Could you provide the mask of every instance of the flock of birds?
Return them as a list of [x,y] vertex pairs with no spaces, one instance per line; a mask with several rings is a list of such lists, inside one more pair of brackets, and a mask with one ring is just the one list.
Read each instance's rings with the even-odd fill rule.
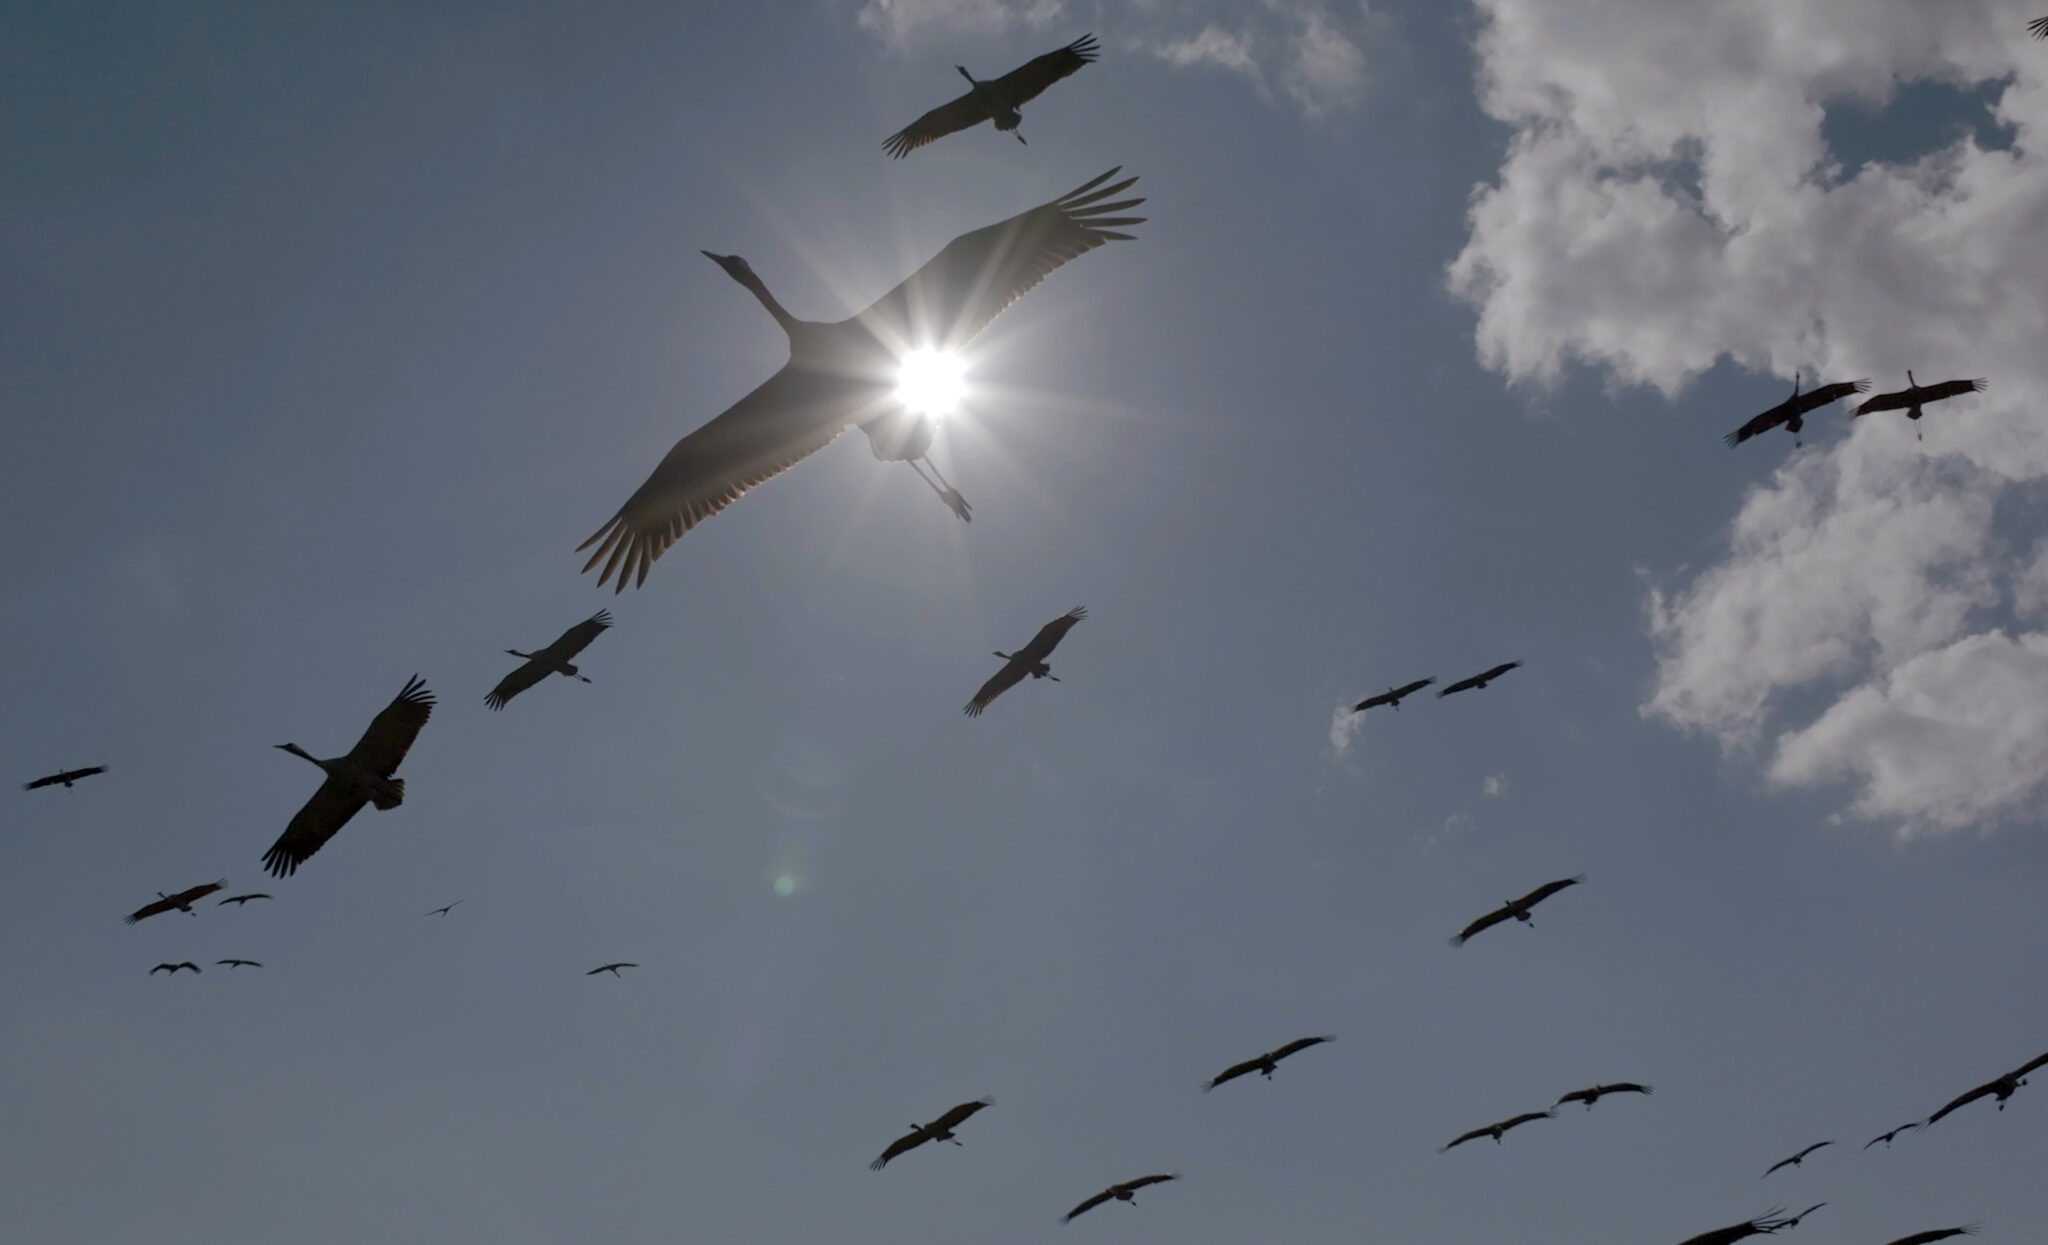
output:
[[[1052,271],[1144,222],[1124,213],[1144,200],[1114,198],[1136,182],[1112,169],[1059,198],[955,239],[901,284],[852,317],[836,322],[801,321],[785,310],[743,257],[703,252],[758,300],[788,338],[789,362],[736,404],[678,442],[608,523],[578,549],[598,545],[582,569],[603,565],[598,584],[642,585],[653,563],[686,531],[855,426],[867,434],[877,459],[906,462],[962,521],[971,521],[971,507],[927,457],[943,411],[918,407],[899,387],[904,371],[959,349]],[[290,742],[275,746],[321,768],[322,782],[261,859],[271,876],[289,878],[368,804],[385,811],[403,804],[406,783],[394,775],[435,708],[435,697],[415,674],[345,755],[321,758]],[[985,121],[1022,143],[1020,107],[1098,57],[1098,42],[1088,35],[996,79],[979,80],[959,66],[969,90],[885,139],[884,151],[897,158]],[[614,620],[601,610],[537,651],[504,650],[523,661],[484,697],[494,712],[553,674],[590,683],[573,662]],[[1087,612],[1079,606],[1046,624],[991,676],[963,708],[971,718],[1024,679],[1054,679],[1047,658]],[[1791,396],[1726,435],[1731,447],[1781,425],[1798,438],[1807,414],[1871,387],[1867,380],[1837,382],[1803,392],[1796,374]],[[1618,1094],[1651,1095],[1651,1086],[1624,1080],[1567,1092],[1546,1110],[1525,1112],[1464,1132],[1438,1148],[1442,1152],[1556,1116],[1558,1108]],[[1991,1096],[2000,1108],[2048,1059],[2047,1053],[1966,1092],[1928,1116],[1872,1138],[1863,1149],[1930,1126],[1969,1103]],[[955,1131],[995,1100],[964,1102],[892,1140],[870,1165],[875,1171],[926,1143],[961,1143]],[[1867,399],[1852,415],[1902,409],[1917,424],[1928,404],[1984,389],[1983,380],[1952,380],[1921,387],[1908,370],[1908,388]],[[1508,920],[1531,926],[1534,907],[1584,880],[1580,875],[1547,883],[1473,920],[1449,940],[1454,947]],[[1791,1216],[1779,1210],[1691,1237],[1681,1245],[1722,1245],[1795,1227],[1826,1202]],[[1255,1072],[1270,1079],[1280,1062],[1336,1037],[1307,1036],[1230,1066],[1201,1086],[1205,1092]],[[129,925],[170,911],[197,915],[194,905],[228,886],[224,879],[158,897],[125,917]],[[1064,1213],[1064,1223],[1113,1200],[1132,1205],[1136,1191],[1181,1178],[1162,1172],[1111,1184]],[[1422,678],[1358,702],[1353,712],[1392,706],[1436,682]],[[1484,688],[1522,663],[1512,660],[1446,686],[1437,697]],[[102,765],[55,772],[25,784],[28,790],[73,784],[108,771]],[[1967,1225],[1909,1234],[1889,1245],[1921,1245],[1977,1231]],[[1822,1140],[1770,1166],[1766,1178],[1835,1143]],[[213,906],[241,906],[273,896],[252,891],[220,898]],[[148,975],[203,971],[187,960],[155,964]],[[617,977],[634,962],[612,961],[587,971]],[[261,968],[261,961],[225,957],[214,966]],[[2029,23],[2033,36],[2048,40],[2048,16]],[[461,899],[425,914],[448,917]]]

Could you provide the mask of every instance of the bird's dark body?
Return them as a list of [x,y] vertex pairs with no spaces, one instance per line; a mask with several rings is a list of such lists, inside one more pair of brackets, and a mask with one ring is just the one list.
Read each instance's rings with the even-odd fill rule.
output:
[[885,151],[896,159],[946,136],[989,121],[997,131],[1012,134],[1021,143],[1025,141],[1019,130],[1022,118],[1019,109],[1054,83],[1074,73],[1097,58],[1100,46],[1092,35],[1086,35],[1064,47],[1037,57],[1002,77],[991,80],[976,80],[963,65],[955,69],[969,84],[968,92],[931,111],[884,141]]

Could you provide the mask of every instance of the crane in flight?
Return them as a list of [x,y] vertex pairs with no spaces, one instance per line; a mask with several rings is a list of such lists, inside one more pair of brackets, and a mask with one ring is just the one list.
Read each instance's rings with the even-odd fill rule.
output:
[[1803,427],[1805,415],[1850,395],[1865,392],[1871,387],[1867,379],[1829,384],[1802,394],[1799,389],[1801,375],[1796,372],[1792,393],[1786,400],[1754,417],[1733,432],[1726,434],[1724,441],[1730,448],[1781,425],[1794,435],[1796,448]]
[[1062,1223],[1067,1222],[1091,1209],[1112,1199],[1134,1205],[1134,1192],[1138,1189],[1156,1184],[1179,1179],[1178,1173],[1150,1175],[1113,1185],[1083,1201],[1062,1217]]
[[525,659],[524,664],[507,674],[485,698],[486,706],[501,711],[509,700],[540,682],[552,673],[591,683],[570,660],[613,624],[609,610],[600,610],[597,614],[570,628],[549,645],[533,653],[505,650],[510,655]]
[[1385,705],[1398,710],[1401,701],[1410,695],[1436,682],[1433,676],[1414,681],[1397,688],[1391,688],[1386,692],[1369,697],[1353,706],[1353,713],[1361,713],[1378,706]]
[[993,1104],[993,1098],[984,1098],[955,1105],[929,1124],[912,1123],[907,1133],[891,1142],[879,1156],[870,1163],[870,1170],[880,1171],[893,1159],[910,1150],[927,1143],[949,1141],[956,1145],[963,1145],[952,1131],[981,1110]]
[[1012,655],[996,651],[992,655],[1005,659],[1006,664],[988,679],[963,709],[967,716],[978,717],[987,706],[1005,691],[1021,682],[1025,677],[1059,679],[1051,674],[1046,659],[1073,626],[1087,617],[1086,607],[1076,607],[1060,617],[1044,625],[1027,645]]
[[1616,1093],[1633,1093],[1648,1095],[1654,1092],[1652,1087],[1631,1082],[1597,1085],[1565,1094],[1554,1104],[1554,1108],[1569,1102],[1583,1102],[1588,1112],[1601,1097]]
[[1535,905],[1562,890],[1583,882],[1584,874],[1550,882],[1517,899],[1509,901],[1500,907],[1478,918],[1449,940],[1452,946],[1460,946],[1478,933],[1510,919],[1532,925],[1531,911]]
[[1783,1217],[1781,1208],[1775,1208],[1762,1216],[1733,1225],[1705,1232],[1683,1241],[1679,1245],[1729,1245],[1753,1235],[1767,1235],[1797,1224],[1799,1217]]
[[1909,385],[1907,389],[1875,395],[1858,406],[1853,417],[1875,412],[1902,409],[1906,411],[1908,419],[1915,422],[1916,439],[1922,439],[1917,422],[1922,418],[1924,406],[1930,403],[1984,390],[1986,382],[1983,378],[1950,380],[1920,387],[1909,368],[1908,373]]
[[1928,1127],[1961,1107],[1986,1096],[1995,1096],[1998,1108],[2002,1112],[2008,1100],[2017,1090],[2028,1083],[2027,1075],[2036,1069],[2048,1064],[2048,1053],[2044,1053],[2016,1069],[1963,1093],[1942,1107],[1921,1124],[1922,1128]]
[[383,811],[398,807],[404,799],[404,781],[393,776],[431,714],[436,699],[416,674],[374,720],[350,752],[337,758],[319,759],[292,742],[274,746],[319,766],[327,777],[262,858],[271,875],[287,877],[319,850],[368,803]]
[[1443,698],[1467,690],[1484,689],[1494,680],[1522,665],[1520,660],[1499,664],[1482,673],[1457,681],[1439,691],[1436,697]]
[[226,880],[195,886],[171,895],[158,892],[158,900],[143,906],[123,919],[131,925],[154,915],[174,910],[185,912],[189,915],[196,915],[191,906],[194,902],[225,887]]
[[228,958],[216,961],[217,965],[223,965],[228,966],[232,969],[242,966],[263,967],[262,962],[238,958]]
[[616,978],[621,977],[620,969],[627,968],[636,968],[640,966],[636,963],[630,962],[610,962],[587,971],[585,975],[595,975],[608,972]]
[[24,783],[24,790],[32,790],[55,785],[71,788],[76,781],[106,772],[106,766],[92,766],[81,768],[61,771]]
[[1831,1140],[1812,1144],[1795,1154],[1772,1165],[1767,1169],[1762,1178],[1766,1178],[1776,1171],[1787,1166],[1798,1167],[1803,1165],[1803,1161],[1807,1156],[1821,1148],[1834,1144]]
[[216,906],[224,906],[231,903],[240,907],[251,901],[258,900],[272,900],[273,896],[267,893],[253,892],[224,898],[218,901]]
[[1206,1091],[1255,1071],[1260,1073],[1263,1078],[1270,1079],[1280,1061],[1304,1049],[1335,1040],[1335,1034],[1301,1038],[1256,1057],[1233,1065],[1217,1075],[1202,1087]]
[[722,414],[680,440],[616,514],[578,549],[596,546],[582,570],[603,566],[598,584],[616,580],[615,592],[643,583],[652,564],[683,534],[763,482],[823,448],[850,425],[863,429],[877,458],[907,462],[961,520],[971,520],[971,508],[926,456],[938,429],[937,415],[898,397],[909,368],[935,366],[978,336],[1002,311],[1062,265],[1112,240],[1132,238],[1121,230],[1145,219],[1118,214],[1145,201],[1141,198],[1113,200],[1137,179],[1113,181],[1117,168],[1054,200],[955,239],[926,264],[863,311],[832,323],[800,320],[782,307],[744,258],[704,253],[756,297],[787,334],[791,357],[781,369]]
[[1097,59],[1100,47],[1092,33],[1054,51],[1035,58],[997,79],[984,81],[975,79],[963,65],[955,68],[969,84],[969,92],[933,109],[883,142],[888,155],[898,159],[945,136],[991,121],[999,132],[1012,133],[1021,144],[1019,107],[1040,95],[1050,85],[1065,78]]
[[158,972],[165,972],[173,976],[181,969],[188,969],[197,974],[203,972],[197,964],[189,961],[175,963],[160,963],[152,968],[147,975],[154,975]]
[[1502,1121],[1468,1131],[1437,1149],[1440,1153],[1483,1137],[1491,1137],[1498,1145],[1506,1132],[1535,1120],[1556,1118],[1554,1111],[1523,1113]]

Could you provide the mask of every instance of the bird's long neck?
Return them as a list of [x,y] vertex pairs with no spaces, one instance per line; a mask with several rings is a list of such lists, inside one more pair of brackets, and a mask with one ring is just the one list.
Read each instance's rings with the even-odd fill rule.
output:
[[281,749],[300,757],[324,769],[327,768],[321,761],[294,743],[283,744]]
[[777,323],[794,339],[800,321],[785,309],[767,288],[758,275],[749,271],[734,278],[754,294]]
[[508,654],[519,658],[531,660],[532,654],[527,653],[516,650],[505,650]]
[[1918,388],[1917,382],[1914,377],[1912,372],[1909,368],[1908,372],[1909,384],[1909,388]]
[[969,83],[971,87],[979,87],[981,84],[962,66],[956,66],[956,70]]
[[991,654],[1005,660],[1014,660],[1013,656],[999,651],[995,651]]

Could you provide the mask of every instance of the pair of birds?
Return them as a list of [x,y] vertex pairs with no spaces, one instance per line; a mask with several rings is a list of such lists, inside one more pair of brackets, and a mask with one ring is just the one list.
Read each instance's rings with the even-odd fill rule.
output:
[[1597,1085],[1565,1094],[1548,1110],[1537,1112],[1526,1112],[1495,1123],[1468,1131],[1439,1148],[1439,1153],[1481,1138],[1490,1138],[1499,1144],[1506,1132],[1535,1120],[1555,1118],[1557,1108],[1571,1102],[1582,1102],[1589,1112],[1601,1097],[1617,1093],[1653,1094],[1653,1088],[1633,1081]]
[[[1357,714],[1382,705],[1397,709],[1403,699],[1436,682],[1433,675],[1368,698],[1354,705],[1352,711]],[[1493,680],[1524,664],[1518,660],[1497,665],[1481,673],[1458,681],[1439,691],[1436,697],[1441,698],[1467,690],[1485,689]]]
[[[1843,398],[1868,391],[1871,383],[1866,379],[1832,383],[1801,394],[1799,386],[1801,374],[1796,371],[1792,394],[1784,401],[1756,416],[1723,438],[1730,448],[1781,425],[1794,435],[1797,446],[1806,415]],[[1858,406],[1851,417],[1889,410],[1904,410],[1917,427],[1926,404],[1984,390],[1984,379],[1957,379],[1920,387],[1909,368],[1909,386],[1903,390],[1876,395]]]
[[[198,965],[190,961],[175,963],[160,963],[149,970],[149,976],[161,971],[173,975],[181,969],[188,969],[196,974],[202,971]],[[217,966],[224,965],[232,969],[242,966],[262,967],[261,963],[256,961],[236,958],[229,958],[216,961]]]

